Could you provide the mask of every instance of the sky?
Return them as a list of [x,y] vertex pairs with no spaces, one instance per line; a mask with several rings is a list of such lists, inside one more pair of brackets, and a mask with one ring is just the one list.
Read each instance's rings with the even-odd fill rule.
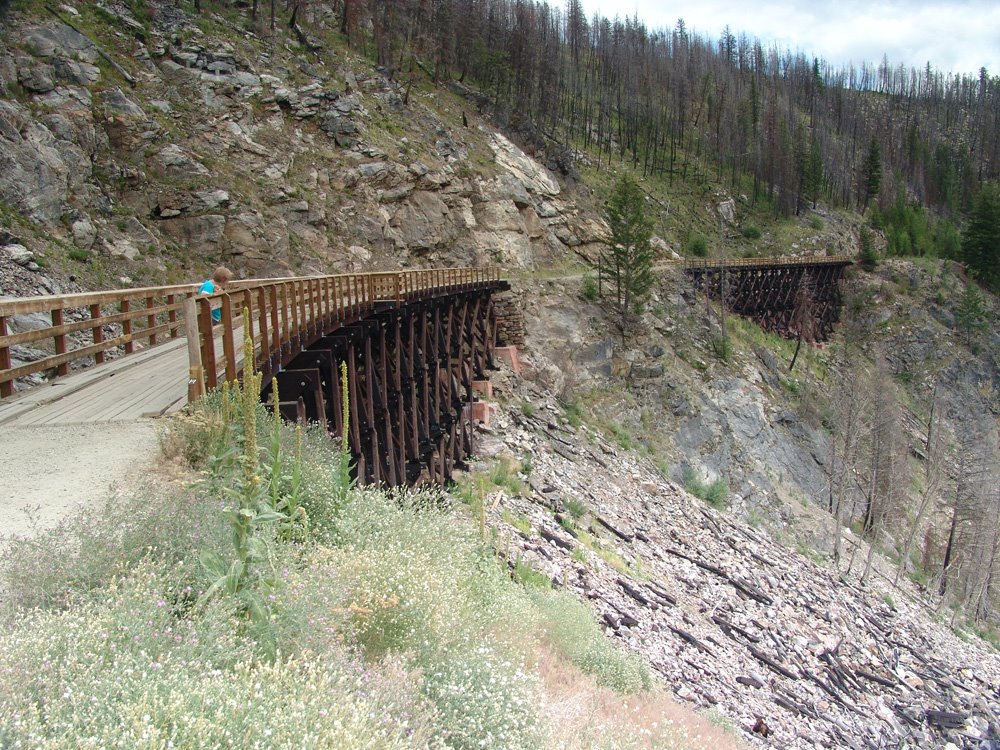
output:
[[[689,30],[716,40],[727,23],[736,36],[741,32],[760,39],[766,47],[775,42],[782,48],[818,57],[838,67],[848,63],[881,62],[884,53],[891,63],[922,68],[928,61],[941,72],[976,74],[984,65],[992,75],[1000,75],[1000,3],[996,0],[829,0],[768,1],[698,0],[677,3],[670,0],[581,0],[589,18],[596,12],[608,17],[637,15],[650,28],[673,28],[678,18],[683,18]],[[549,0],[550,4],[564,7],[564,0]]]

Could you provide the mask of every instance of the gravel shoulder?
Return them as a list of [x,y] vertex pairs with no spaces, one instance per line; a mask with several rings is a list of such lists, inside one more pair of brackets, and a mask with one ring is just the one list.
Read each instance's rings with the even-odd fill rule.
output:
[[32,517],[36,528],[50,527],[77,508],[87,509],[103,498],[112,486],[127,481],[147,468],[159,449],[155,422],[147,420],[94,424],[10,426],[0,429],[0,537],[27,534],[33,529]]

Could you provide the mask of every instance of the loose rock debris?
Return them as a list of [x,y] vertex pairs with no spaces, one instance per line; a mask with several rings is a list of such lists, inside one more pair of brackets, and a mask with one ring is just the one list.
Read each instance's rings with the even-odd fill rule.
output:
[[[478,438],[481,456],[505,453],[531,460],[531,472],[521,497],[502,492],[488,504],[489,521],[517,554],[557,584],[590,601],[608,634],[643,656],[675,695],[702,707],[713,706],[733,719],[753,746],[785,748],[1000,748],[1000,657],[983,643],[965,642],[931,618],[931,608],[876,581],[864,588],[784,547],[730,515],[713,510],[662,477],[647,463],[619,452],[586,427],[574,428],[562,422],[554,402],[528,416],[514,410],[499,413],[489,433]],[[504,520],[516,517],[532,525],[527,535]],[[883,596],[895,592],[894,608]]]

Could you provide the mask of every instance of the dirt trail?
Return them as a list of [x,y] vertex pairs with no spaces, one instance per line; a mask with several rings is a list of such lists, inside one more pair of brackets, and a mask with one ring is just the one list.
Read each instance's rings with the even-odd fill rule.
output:
[[158,444],[155,422],[148,420],[92,424],[5,426],[0,429],[0,537],[30,532],[32,516],[39,527],[50,527],[78,507],[86,509],[102,499],[112,485],[123,482],[143,471],[155,456]]

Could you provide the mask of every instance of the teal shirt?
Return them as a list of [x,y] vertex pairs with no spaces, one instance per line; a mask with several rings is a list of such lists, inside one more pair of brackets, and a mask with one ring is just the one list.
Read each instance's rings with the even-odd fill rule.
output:
[[[198,290],[198,295],[205,294],[210,295],[216,292],[215,282],[211,279],[206,279]],[[212,309],[211,315],[214,322],[217,323],[221,322],[221,308]]]

